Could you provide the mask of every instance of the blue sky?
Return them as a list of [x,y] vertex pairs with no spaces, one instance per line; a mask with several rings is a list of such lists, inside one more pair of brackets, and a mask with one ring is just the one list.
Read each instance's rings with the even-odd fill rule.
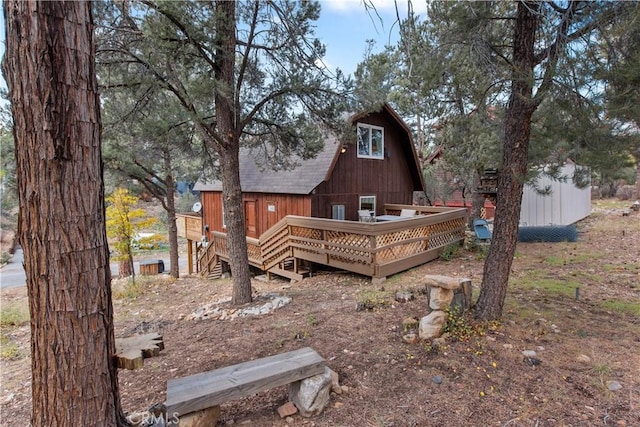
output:
[[[363,0],[319,0],[322,7],[320,19],[316,23],[316,35],[325,45],[327,49],[325,60],[330,69],[338,67],[348,74],[355,72],[358,63],[362,62],[367,46],[367,40],[371,39],[376,42],[373,52],[380,52],[388,44],[395,45],[398,40],[398,34],[397,13],[403,20],[407,15],[407,4],[409,0],[365,0],[375,7],[375,11],[367,11]],[[412,6],[415,13],[419,14],[425,12],[427,5],[427,0],[413,0]],[[396,1],[398,10],[396,15]]]
[[[372,0],[377,12],[367,10],[362,0],[320,0],[322,8],[320,18],[316,23],[316,35],[327,48],[325,59],[327,66],[332,69],[338,67],[348,74],[355,72],[358,63],[362,62],[367,46],[367,39],[375,40],[374,52],[382,51],[386,44],[395,44],[398,37],[398,29],[393,1],[383,0]],[[400,10],[401,14],[406,12]]]

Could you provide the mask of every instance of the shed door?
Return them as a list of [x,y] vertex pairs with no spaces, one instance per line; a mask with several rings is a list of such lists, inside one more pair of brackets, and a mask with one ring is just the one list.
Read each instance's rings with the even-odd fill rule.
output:
[[248,237],[257,238],[256,203],[255,201],[245,201],[244,204],[245,228],[246,236]]

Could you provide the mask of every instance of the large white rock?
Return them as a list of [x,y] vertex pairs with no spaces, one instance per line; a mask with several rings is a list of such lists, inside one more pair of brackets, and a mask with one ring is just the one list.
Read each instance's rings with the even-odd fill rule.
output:
[[430,290],[429,307],[433,310],[446,310],[450,305],[454,297],[454,290],[438,287],[431,287]]
[[320,414],[328,403],[332,384],[332,374],[330,368],[326,367],[324,373],[313,376],[290,384],[289,389],[289,400],[295,404],[303,417],[309,417]]
[[446,288],[449,289],[457,289],[460,287],[461,281],[465,281],[470,280],[465,278],[456,278],[447,276],[437,275],[425,275],[421,281],[422,284],[426,286]]
[[437,338],[442,335],[447,318],[447,313],[443,311],[439,310],[435,310],[428,315],[424,317],[420,320],[419,331],[419,335],[420,339],[424,340]]

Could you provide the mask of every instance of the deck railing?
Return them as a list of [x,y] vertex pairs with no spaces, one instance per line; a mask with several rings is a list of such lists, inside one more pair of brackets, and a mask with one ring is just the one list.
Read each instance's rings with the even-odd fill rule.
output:
[[[458,242],[464,239],[466,209],[457,208],[404,206],[406,205],[385,205],[386,211],[391,214],[406,208],[414,209],[419,212],[415,217],[387,222],[357,222],[295,216],[286,216],[258,239],[247,239],[249,248],[249,263],[266,271],[286,259],[292,257],[338,268],[373,277],[384,277],[424,263],[436,258],[447,245]],[[226,234],[222,233],[214,233],[210,246],[215,254],[226,261],[230,261],[228,252]]]

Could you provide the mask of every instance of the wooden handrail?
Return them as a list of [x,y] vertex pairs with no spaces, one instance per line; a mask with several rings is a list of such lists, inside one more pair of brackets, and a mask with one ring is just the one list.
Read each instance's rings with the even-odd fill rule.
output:
[[[460,208],[408,206],[409,205],[385,205],[385,210],[415,209],[419,214],[413,217],[400,220],[375,223],[349,221],[286,215],[258,239],[246,238],[249,246],[256,249],[250,250],[250,263],[266,271],[270,270],[287,258],[294,257],[327,265],[334,265],[344,269],[376,277],[392,274],[435,258],[446,244],[458,242],[464,239],[466,209]],[[214,247],[215,255],[230,262],[226,234],[214,232],[210,246]],[[261,253],[258,260],[256,253]]]

